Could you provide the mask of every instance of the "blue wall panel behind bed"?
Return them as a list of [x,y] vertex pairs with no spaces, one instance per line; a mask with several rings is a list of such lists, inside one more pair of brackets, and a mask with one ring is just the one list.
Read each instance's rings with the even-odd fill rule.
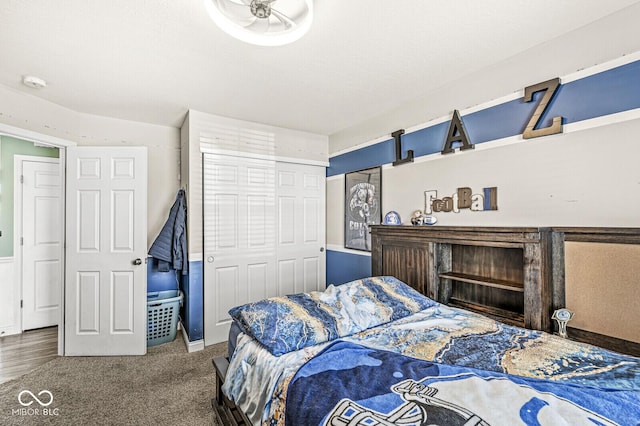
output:
[[354,280],[366,277],[371,276],[371,257],[368,255],[360,255],[346,252],[327,250],[327,256],[326,260],[327,266],[326,279],[327,287],[331,284],[338,285]]

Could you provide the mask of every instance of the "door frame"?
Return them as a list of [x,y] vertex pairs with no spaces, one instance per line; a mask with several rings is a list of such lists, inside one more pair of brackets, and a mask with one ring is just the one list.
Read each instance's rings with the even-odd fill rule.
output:
[[[72,146],[77,146],[76,143],[52,136],[0,123],[0,135],[13,137],[48,147],[54,147],[59,149],[59,164],[61,175],[61,183],[62,187],[61,196],[61,206],[62,210],[60,227],[65,231],[66,215],[66,148]],[[65,278],[66,249],[63,249],[61,255],[61,266],[60,311],[60,316],[58,324],[58,355],[63,357],[64,353],[65,295]],[[14,266],[15,264],[15,245],[16,243],[14,238]],[[62,240],[65,241],[62,245],[66,246],[66,238]],[[22,322],[22,314],[20,314],[20,322]]]
[[[18,237],[23,225],[23,216],[24,211],[23,202],[23,192],[18,171],[23,175],[23,162],[28,161],[35,162],[58,163],[58,167],[61,174],[65,171],[60,167],[61,163],[60,158],[46,157],[23,155],[14,155],[14,195],[13,199],[14,203],[14,240],[13,244],[14,264],[14,294],[20,294],[20,299],[24,301],[23,262],[23,245],[20,244]],[[21,307],[19,318],[19,329],[24,333],[24,311]],[[60,249],[60,260],[62,266],[64,249],[64,236],[63,236]],[[61,266],[59,279],[60,285],[64,284],[63,275],[64,270]],[[64,206],[61,205],[61,217],[64,222]],[[65,202],[62,194],[65,189],[61,187],[61,202]],[[61,184],[65,181],[61,177]],[[21,188],[19,191],[15,188]],[[61,309],[61,304],[58,308]]]

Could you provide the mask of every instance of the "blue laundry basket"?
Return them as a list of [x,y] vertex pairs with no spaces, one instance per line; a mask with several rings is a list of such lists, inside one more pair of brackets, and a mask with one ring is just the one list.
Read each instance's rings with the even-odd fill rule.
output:
[[147,346],[149,347],[173,341],[176,336],[179,311],[183,296],[179,290],[164,290],[166,291],[147,292],[147,317],[148,321],[147,336]]

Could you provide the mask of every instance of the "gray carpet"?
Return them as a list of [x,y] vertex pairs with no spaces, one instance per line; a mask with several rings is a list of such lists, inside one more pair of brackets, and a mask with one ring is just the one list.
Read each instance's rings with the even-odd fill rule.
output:
[[[174,342],[149,348],[146,356],[88,357],[59,357],[16,379],[0,385],[0,424],[5,425],[209,425],[215,424],[210,400],[215,396],[215,374],[211,361],[212,357],[226,355],[227,342],[206,347],[203,351],[187,353],[184,343],[179,336]],[[18,400],[20,392],[27,390],[38,396],[39,391],[47,390],[53,395],[53,402],[44,408],[28,394],[24,392],[21,399],[23,404],[33,403],[25,408]],[[49,396],[45,393],[38,397],[44,404],[50,400]]]

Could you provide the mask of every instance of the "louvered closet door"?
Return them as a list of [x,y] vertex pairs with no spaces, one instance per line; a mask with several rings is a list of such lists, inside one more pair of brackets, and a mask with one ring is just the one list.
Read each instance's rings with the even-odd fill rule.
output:
[[230,321],[228,310],[234,306],[276,295],[276,233],[275,182],[276,162],[213,154],[204,154],[203,167],[204,254],[204,332],[205,344],[209,345],[227,340]]
[[321,166],[304,165],[213,154],[204,154],[203,170],[204,234],[204,333],[206,346],[227,340],[230,321],[228,310],[235,306],[273,296],[324,289],[326,281],[325,220],[325,168]]

